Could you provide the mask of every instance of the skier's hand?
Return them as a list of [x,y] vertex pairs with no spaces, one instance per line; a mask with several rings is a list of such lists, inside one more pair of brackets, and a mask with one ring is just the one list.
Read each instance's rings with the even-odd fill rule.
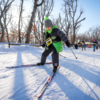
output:
[[66,42],[67,47],[71,48],[70,47],[70,43],[71,42],[67,41]]
[[41,45],[44,49],[45,46],[45,43]]

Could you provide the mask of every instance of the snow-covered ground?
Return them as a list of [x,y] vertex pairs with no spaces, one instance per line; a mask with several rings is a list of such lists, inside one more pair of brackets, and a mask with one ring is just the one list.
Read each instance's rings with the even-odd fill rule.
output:
[[[59,56],[60,67],[55,76],[51,82],[48,86],[43,95],[39,100],[100,100],[100,49],[95,52],[94,53],[92,48],[87,48],[86,51],[81,51],[81,47],[77,50],[73,48],[72,49],[75,54],[78,58],[79,59],[75,59],[74,55],[70,49],[66,47],[60,54],[61,56]],[[0,100],[34,100],[34,96],[40,91],[47,78],[51,75],[53,69],[52,64],[50,65],[27,67],[20,68],[8,69],[5,67],[17,65],[32,64],[39,62],[40,62],[42,51],[43,53],[44,49],[40,47],[26,46],[11,46],[11,48],[8,48],[8,45],[0,44]],[[50,54],[47,59],[47,62],[51,62],[52,58]],[[65,55],[66,58],[61,57]]]

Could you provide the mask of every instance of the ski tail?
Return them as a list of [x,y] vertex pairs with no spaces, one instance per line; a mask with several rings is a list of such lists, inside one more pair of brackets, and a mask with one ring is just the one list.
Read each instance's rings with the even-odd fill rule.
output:
[[[26,65],[21,65],[17,66],[5,67],[8,69],[16,68],[27,67],[38,66],[38,64],[28,64]],[[52,62],[47,62],[44,64],[52,64]]]

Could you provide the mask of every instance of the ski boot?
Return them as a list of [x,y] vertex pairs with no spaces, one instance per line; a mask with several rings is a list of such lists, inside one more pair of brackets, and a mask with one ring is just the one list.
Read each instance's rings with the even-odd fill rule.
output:
[[57,71],[57,66],[54,66],[53,71],[55,74]]
[[36,64],[39,66],[44,65],[44,63],[40,63],[42,62]]

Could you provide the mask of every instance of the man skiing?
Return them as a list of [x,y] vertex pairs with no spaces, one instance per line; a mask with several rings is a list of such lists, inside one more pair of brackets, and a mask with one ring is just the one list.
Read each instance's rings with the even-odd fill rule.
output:
[[85,41],[82,41],[82,52],[84,48],[84,52],[86,50],[86,46]]
[[95,52],[96,45],[99,43],[95,40],[97,39],[94,39],[93,44],[93,51]]
[[70,44],[68,39],[64,33],[59,29],[58,30],[57,26],[54,26],[51,20],[47,17],[45,17],[45,25],[46,29],[44,33],[45,37],[45,41],[43,45],[40,46],[45,47],[45,50],[42,54],[41,58],[41,62],[36,64],[40,65],[44,65],[46,61],[47,56],[52,52],[53,52],[52,55],[53,69],[54,74],[57,70],[58,65],[59,67],[59,52],[62,52],[63,46],[63,42],[61,41],[64,41],[67,46],[70,47]]

